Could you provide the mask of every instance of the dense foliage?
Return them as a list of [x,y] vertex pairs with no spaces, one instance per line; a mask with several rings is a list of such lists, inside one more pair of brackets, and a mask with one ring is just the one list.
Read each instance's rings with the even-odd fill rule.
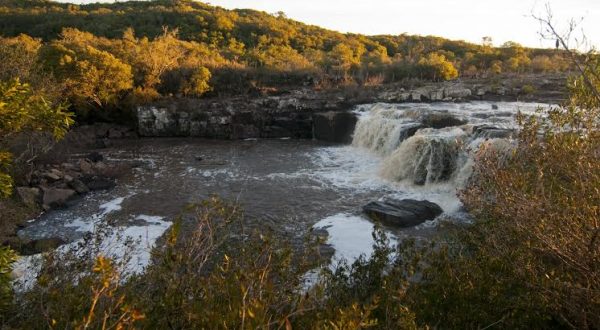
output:
[[[510,42],[498,48],[439,38],[402,35],[396,36],[367,36],[334,32],[288,19],[282,12],[274,15],[252,10],[229,10],[190,0],[135,1],[84,5],[61,4],[43,0],[10,1],[1,0],[0,8],[0,54],[12,61],[4,61],[0,73],[4,79],[18,77],[34,85],[32,80],[50,76],[64,95],[80,110],[88,106],[112,109],[171,95],[201,96],[209,92],[213,95],[246,93],[288,86],[307,86],[327,87],[350,83],[369,84],[398,81],[407,78],[441,80],[503,73],[552,72],[569,70],[564,52],[558,50],[529,49]],[[16,63],[15,67],[6,68],[4,63]]]
[[[16,134],[26,131],[39,131],[37,132],[49,131],[56,138],[62,137],[73,122],[71,114],[65,111],[65,105],[53,105],[49,103],[41,96],[34,93],[28,84],[23,84],[17,79],[5,83],[0,81],[0,140],[5,141]],[[12,181],[8,171],[11,160],[11,156],[9,152],[0,149],[0,197],[6,197],[12,193]]]

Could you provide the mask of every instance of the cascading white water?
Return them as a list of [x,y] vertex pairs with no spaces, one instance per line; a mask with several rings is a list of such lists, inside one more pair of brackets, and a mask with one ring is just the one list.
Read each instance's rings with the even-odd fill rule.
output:
[[[424,104],[383,104],[365,105],[358,108],[359,120],[356,126],[353,141],[355,147],[365,148],[383,157],[383,161],[379,173],[386,179],[397,182],[407,182],[418,185],[448,182],[455,187],[464,186],[471,175],[474,156],[483,144],[498,152],[507,153],[511,145],[509,141],[516,126],[514,118],[518,111],[533,114],[542,104],[508,103],[500,103],[492,107],[489,103],[477,102],[460,104],[448,103]],[[426,118],[437,118],[447,119],[447,123],[436,123],[436,128],[431,128]]]
[[410,180],[413,184],[421,185],[449,180],[455,172],[459,166],[459,156],[462,151],[461,146],[466,135],[464,131],[459,128],[443,129],[435,129],[428,128],[420,130],[413,136],[403,141],[399,147],[388,157],[384,160],[381,171],[382,176],[390,180],[395,181]]
[[381,155],[387,155],[393,152],[400,144],[405,139],[414,133],[417,129],[421,127],[420,124],[415,122],[417,118],[414,112],[406,111],[397,111],[397,109],[386,107],[380,104],[376,104],[365,115],[361,117],[357,124],[354,132],[353,145],[359,147],[363,147]]

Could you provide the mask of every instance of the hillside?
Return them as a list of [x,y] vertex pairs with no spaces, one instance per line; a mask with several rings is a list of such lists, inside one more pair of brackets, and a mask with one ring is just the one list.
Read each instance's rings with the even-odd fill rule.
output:
[[525,48],[515,43],[508,43],[499,48],[430,36],[368,36],[335,32],[288,19],[283,13],[273,14],[252,10],[229,10],[190,0],[133,1],[101,4],[78,5],[57,3],[44,0],[1,0],[0,9],[0,53],[11,66],[0,66],[0,80],[19,78],[34,85],[39,78],[50,76],[56,81],[58,95],[66,95],[77,108],[96,107],[128,108],[132,105],[170,95],[198,96],[207,95],[219,96],[278,91],[287,87],[311,86],[317,88],[327,88],[350,84],[375,85],[413,79],[440,81],[464,77],[487,77],[502,74],[549,73],[567,71],[570,67],[563,53],[557,50]]

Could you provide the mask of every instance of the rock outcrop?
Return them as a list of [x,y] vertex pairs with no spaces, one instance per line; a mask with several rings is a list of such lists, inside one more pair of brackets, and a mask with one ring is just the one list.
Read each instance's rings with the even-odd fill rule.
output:
[[323,113],[317,113],[313,115],[314,138],[318,140],[330,141],[331,142],[350,143],[352,140],[352,136],[357,120],[356,114],[349,112],[340,112],[330,111]]
[[460,126],[466,124],[467,120],[462,119],[458,118],[451,114],[447,113],[431,112],[433,113],[428,113],[421,117],[421,122],[424,127],[439,129],[447,127]]
[[[544,79],[534,76],[530,77],[520,76],[517,80],[513,77],[477,79],[462,79],[448,82],[430,83],[415,81],[386,85],[323,91],[308,89],[298,90],[276,96],[262,96],[256,97],[244,96],[221,99],[198,99],[178,98],[166,99],[137,108],[137,126],[139,135],[148,137],[175,136],[227,139],[271,138],[315,138],[338,142],[345,142],[347,133],[345,121],[353,121],[349,112],[355,105],[379,102],[456,102],[476,100],[503,101],[513,101],[520,100],[556,103],[565,98],[564,77],[560,76]],[[107,138],[114,136],[120,137],[127,136],[130,132],[114,128],[102,131],[101,143],[105,143]],[[523,88],[526,84],[533,86],[533,94],[524,93]],[[326,132],[327,128],[336,132]]]
[[295,102],[290,101],[274,104],[263,100],[264,108],[254,101],[247,104],[237,100],[228,100],[210,103],[199,100],[181,100],[168,104],[161,104],[138,107],[138,131],[140,136],[182,136],[227,139],[272,138],[312,138],[312,111],[305,111]]
[[59,164],[49,165],[43,165],[33,171],[25,185],[16,188],[16,193],[24,204],[34,207],[37,206],[47,210],[54,208],[59,208],[64,206],[78,195],[83,195],[91,191],[109,189],[115,186],[115,178],[126,172],[130,166],[123,164],[112,164],[102,161],[104,158],[99,152],[92,152],[85,158]]
[[443,212],[441,208],[437,204],[427,201],[420,201],[408,199],[398,200],[377,201],[371,202],[363,207],[363,211],[372,219],[388,225],[402,227],[408,227],[420,224],[428,220],[432,220]]

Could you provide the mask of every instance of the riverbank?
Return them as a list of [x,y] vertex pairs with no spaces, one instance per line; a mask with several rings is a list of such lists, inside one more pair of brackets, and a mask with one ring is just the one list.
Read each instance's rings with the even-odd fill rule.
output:
[[185,136],[224,139],[273,138],[314,138],[327,141],[348,143],[356,120],[346,114],[356,105],[381,102],[390,103],[419,102],[461,102],[472,101],[513,102],[517,101],[559,104],[566,99],[565,75],[524,75],[522,76],[501,76],[483,79],[460,79],[455,81],[435,83],[426,83],[422,81],[408,81],[403,83],[375,86],[347,87],[340,89],[321,91],[310,89],[301,89],[289,91],[283,94],[250,98],[246,96],[221,99],[194,99],[182,98],[166,99],[137,108],[138,130],[139,134],[146,137]]

